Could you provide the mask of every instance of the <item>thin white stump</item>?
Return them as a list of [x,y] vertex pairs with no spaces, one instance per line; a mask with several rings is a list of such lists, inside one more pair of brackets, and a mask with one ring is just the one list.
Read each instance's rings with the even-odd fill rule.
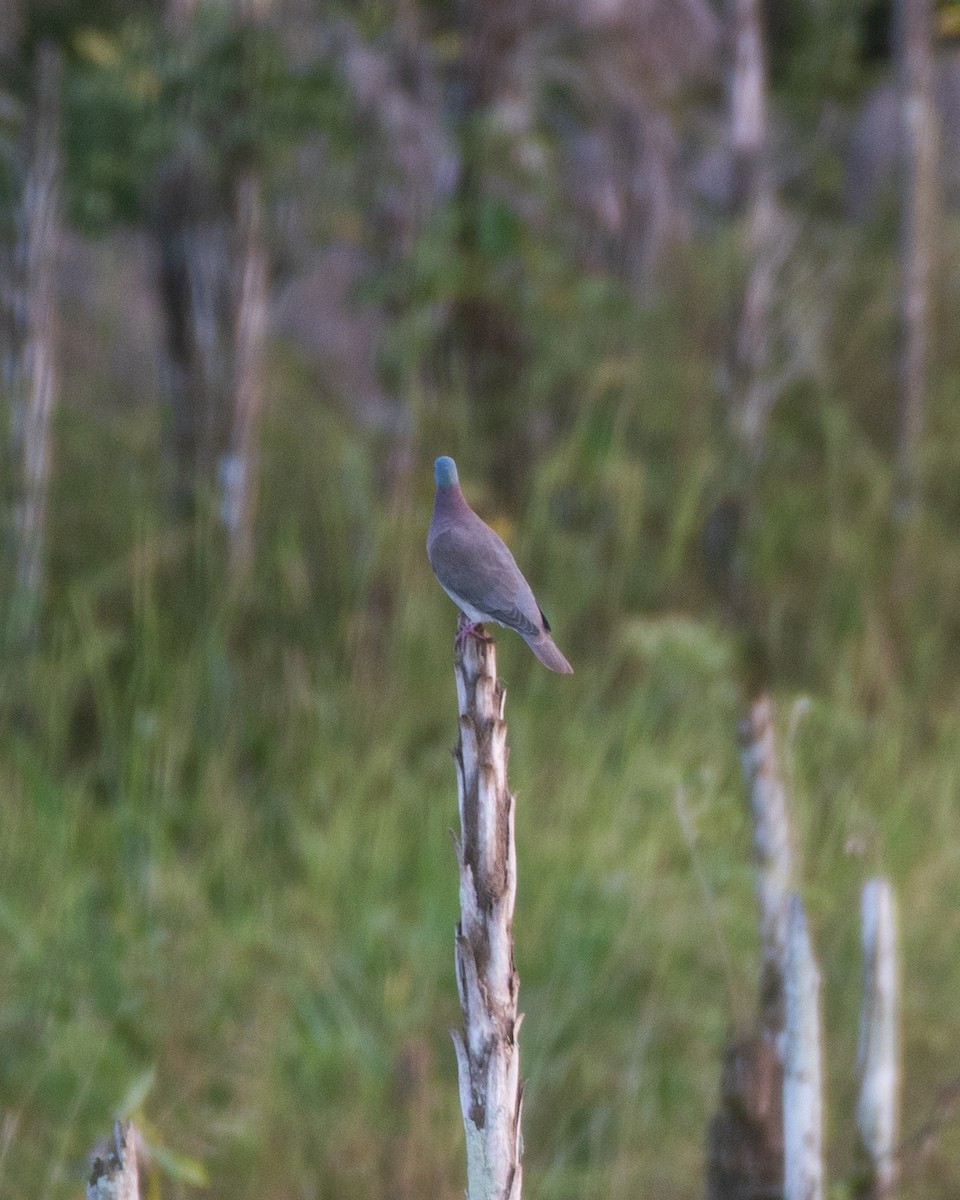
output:
[[888,1200],[893,1194],[896,1176],[895,1149],[898,1135],[900,1076],[898,1036],[899,978],[897,956],[897,927],[895,901],[889,879],[873,877],[864,884],[861,897],[863,964],[863,983],[857,1063],[859,1087],[857,1107],[857,1125],[861,1155],[865,1163],[864,1179],[859,1194],[870,1200]]
[[512,924],[516,890],[516,862],[514,832],[515,802],[507,787],[506,726],[503,719],[505,692],[496,675],[496,658],[493,640],[469,637],[454,661],[461,731],[455,752],[461,831],[456,843],[460,880],[461,917],[456,932],[456,973],[464,1024],[463,1032],[453,1031],[467,1150],[468,1200],[519,1200],[521,1193],[521,1088],[517,1036],[522,1018],[517,1011],[519,980],[514,966]]
[[139,1200],[138,1168],[135,1145],[137,1133],[132,1122],[118,1122],[114,1124],[113,1145],[105,1156],[95,1157],[86,1193],[87,1200]]
[[748,788],[752,816],[756,890],[760,914],[760,927],[765,973],[773,975],[782,990],[787,936],[788,899],[793,883],[794,866],[793,841],[786,796],[777,759],[772,701],[768,695],[762,695],[753,702],[740,727],[739,736],[742,767]]
[[706,1200],[727,1200],[735,1196],[781,1196],[784,1168],[783,1135],[783,1042],[788,901],[793,881],[793,840],[785,791],[778,763],[772,701],[766,694],[753,699],[738,729],[738,741],[751,812],[756,893],[758,901],[762,956],[758,1018],[753,1030],[731,1042],[726,1054],[719,1105],[707,1137]]
[[788,905],[786,956],[786,1016],[784,1040],[784,1200],[822,1200],[824,1192],[822,1145],[822,1068],[819,1002],[820,978],[813,954],[803,906],[799,895],[792,893]]

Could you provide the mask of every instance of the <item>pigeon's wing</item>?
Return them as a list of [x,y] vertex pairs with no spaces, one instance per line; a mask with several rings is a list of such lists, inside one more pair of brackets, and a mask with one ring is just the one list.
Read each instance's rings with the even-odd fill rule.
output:
[[519,569],[509,549],[499,536],[472,512],[469,519],[463,518],[444,524],[431,539],[428,549],[431,564],[438,579],[449,592],[465,601],[478,612],[524,635],[534,636],[544,629],[543,618],[531,589]]

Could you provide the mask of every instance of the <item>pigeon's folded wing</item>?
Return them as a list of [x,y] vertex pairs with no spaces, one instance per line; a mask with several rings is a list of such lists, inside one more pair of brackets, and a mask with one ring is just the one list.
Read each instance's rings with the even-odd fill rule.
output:
[[465,601],[478,612],[524,635],[534,636],[544,630],[543,618],[532,592],[508,548],[501,538],[472,512],[473,520],[459,520],[445,524],[432,538],[428,548],[431,564],[438,579],[448,592]]

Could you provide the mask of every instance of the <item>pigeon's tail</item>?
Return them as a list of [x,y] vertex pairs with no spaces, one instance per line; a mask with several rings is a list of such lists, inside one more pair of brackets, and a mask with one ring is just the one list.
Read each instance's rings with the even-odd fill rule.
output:
[[525,638],[529,646],[540,661],[549,669],[555,672],[569,674],[573,673],[573,669],[553,640],[549,633],[545,632]]

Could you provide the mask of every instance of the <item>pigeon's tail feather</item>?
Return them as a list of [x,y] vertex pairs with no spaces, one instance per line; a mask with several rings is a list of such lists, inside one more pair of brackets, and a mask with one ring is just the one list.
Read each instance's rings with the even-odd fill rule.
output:
[[525,638],[532,651],[547,668],[557,673],[572,674],[573,669],[557,646],[550,634],[544,631],[536,635]]

